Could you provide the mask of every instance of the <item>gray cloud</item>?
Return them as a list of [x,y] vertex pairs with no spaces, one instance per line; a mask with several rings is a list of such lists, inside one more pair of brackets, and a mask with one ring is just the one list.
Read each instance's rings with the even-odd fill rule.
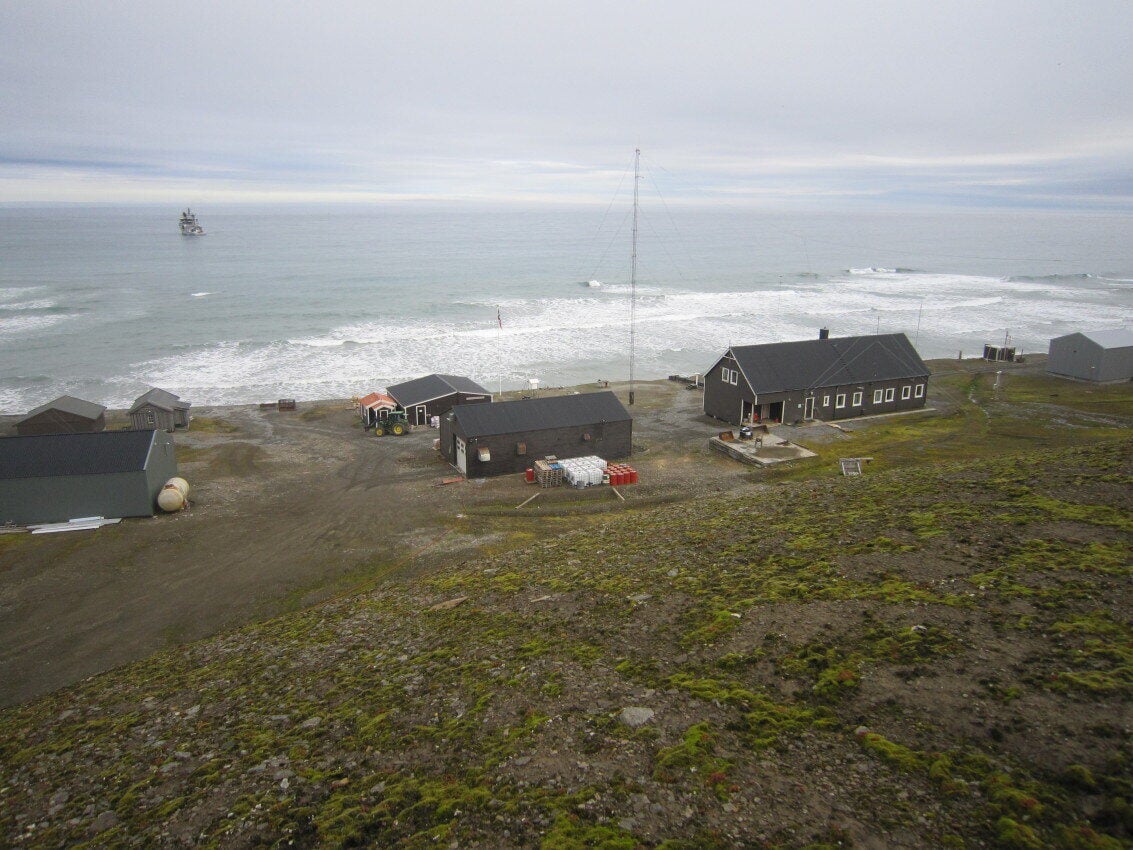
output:
[[632,146],[640,145],[687,185],[689,196],[719,193],[756,200],[861,198],[989,203],[1133,205],[1128,178],[1133,172],[1133,57],[1125,46],[1131,13],[1126,2],[863,2],[663,4],[406,3],[90,2],[41,1],[0,6],[0,199],[53,199],[84,175],[84,188],[124,198],[174,198],[187,189],[223,198],[273,191],[291,198],[313,193],[605,199]]

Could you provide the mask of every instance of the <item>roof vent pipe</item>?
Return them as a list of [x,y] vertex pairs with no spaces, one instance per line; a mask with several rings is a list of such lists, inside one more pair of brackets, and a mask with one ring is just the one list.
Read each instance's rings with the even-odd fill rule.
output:
[[829,338],[829,330],[826,326],[819,329],[819,340],[825,340]]

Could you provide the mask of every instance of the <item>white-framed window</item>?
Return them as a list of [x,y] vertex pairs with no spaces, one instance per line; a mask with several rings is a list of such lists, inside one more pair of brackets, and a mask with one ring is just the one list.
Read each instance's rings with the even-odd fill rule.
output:
[[894,388],[887,388],[885,391],[885,401],[889,402],[893,401],[895,396],[895,392]]
[[830,395],[824,395],[822,405],[824,408],[829,407],[830,403]]
[[731,372],[732,370],[724,366],[721,371],[721,377],[722,383],[728,384],[731,383],[730,378]]
[[902,387],[901,392],[901,396],[902,400],[908,400],[911,396],[912,387],[907,385]]
[[878,389],[873,392],[873,404],[881,404],[883,397],[883,390]]
[[862,391],[857,391],[853,393],[852,402],[852,407],[859,407],[862,405],[863,393]]
[[731,370],[730,381],[730,385],[738,385],[738,370]]
[[843,392],[836,395],[836,408],[840,409],[845,408],[846,404],[846,396]]
[[915,398],[922,398],[924,395],[925,384],[917,384],[915,387],[915,392],[914,394]]

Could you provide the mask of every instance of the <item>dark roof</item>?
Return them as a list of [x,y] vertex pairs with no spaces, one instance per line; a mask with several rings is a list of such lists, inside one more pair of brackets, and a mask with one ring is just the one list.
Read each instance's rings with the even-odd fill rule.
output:
[[133,413],[143,406],[149,404],[168,411],[179,409],[186,409],[190,408],[190,403],[181,401],[179,397],[169,392],[159,388],[152,388],[137,398],[129,412]]
[[458,393],[491,396],[490,392],[469,378],[462,376],[431,374],[423,377],[389,387],[387,391],[404,409],[435,399]]
[[735,346],[730,349],[746,379],[756,394],[828,387],[928,376],[931,372],[903,333],[867,336],[819,339],[744,346]]
[[633,419],[612,391],[606,391],[562,396],[546,397],[488,404],[456,405],[451,411],[458,429],[467,438],[590,425],[602,422],[627,421]]
[[92,433],[19,436],[0,439],[0,479],[13,479],[131,472],[144,469],[155,435],[154,430],[135,430],[131,431],[112,431]]
[[98,404],[73,397],[65,395],[31,410],[20,422],[24,421],[46,411],[54,409],[92,420],[96,420],[105,413],[106,408]]

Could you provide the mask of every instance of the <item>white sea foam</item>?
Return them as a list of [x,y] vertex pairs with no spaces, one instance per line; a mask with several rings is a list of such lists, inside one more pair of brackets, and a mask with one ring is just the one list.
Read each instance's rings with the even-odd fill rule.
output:
[[213,294],[210,292],[206,291],[197,292],[191,293],[191,297],[196,298],[201,298],[206,297]]
[[[432,372],[467,374],[494,390],[501,378],[507,386],[520,385],[533,374],[552,386],[579,381],[596,369],[609,377],[627,361],[630,301],[580,294],[576,297],[500,300],[501,328],[495,323],[495,304],[478,320],[381,319],[341,326],[323,335],[259,344],[221,343],[137,364],[128,379],[165,386],[204,402],[231,403],[281,396],[344,397]],[[974,353],[983,342],[999,341],[1006,331],[1023,350],[1044,350],[1053,329],[1066,319],[1061,300],[1018,298],[1017,283],[989,277],[953,275],[892,275],[888,291],[843,285],[838,277],[822,287],[765,292],[704,292],[673,290],[637,301],[635,351],[639,376],[666,375],[679,368],[701,371],[728,345],[811,338],[825,325],[837,336],[903,331],[916,341],[924,357],[952,356],[959,347]],[[1076,307],[1075,322],[1084,326],[1113,324],[1113,307],[1102,299]]]
[[46,329],[57,325],[69,318],[63,314],[37,314],[25,315],[6,316],[0,316],[0,338],[8,336],[25,335],[31,333],[40,332]]

